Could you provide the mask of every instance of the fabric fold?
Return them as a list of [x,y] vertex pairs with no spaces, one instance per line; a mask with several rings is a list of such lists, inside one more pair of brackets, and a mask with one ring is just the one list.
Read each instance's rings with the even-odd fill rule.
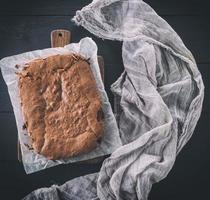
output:
[[[124,145],[116,150],[110,157],[105,160],[99,173],[88,175],[82,178],[87,184],[91,184],[91,188],[84,187],[80,187],[82,183],[80,178],[73,180],[75,184],[71,188],[71,193],[80,194],[80,199],[121,200],[146,200],[153,184],[165,178],[173,166],[176,157],[183,147],[191,137],[201,113],[202,105],[204,94],[204,87],[202,79],[194,58],[191,53],[185,46],[181,39],[165,20],[160,17],[149,5],[142,1],[132,0],[94,0],[92,3],[84,7],[81,11],[77,11],[76,15],[73,19],[77,24],[82,26],[95,35],[103,39],[118,40],[123,42],[122,53],[124,68],[123,74],[112,84],[111,89],[114,95],[118,97],[116,101],[120,109],[117,110],[119,128],[121,139]],[[87,197],[87,193],[90,188],[93,191],[93,181],[97,181],[95,193]],[[71,182],[71,181],[66,183],[66,189]]]

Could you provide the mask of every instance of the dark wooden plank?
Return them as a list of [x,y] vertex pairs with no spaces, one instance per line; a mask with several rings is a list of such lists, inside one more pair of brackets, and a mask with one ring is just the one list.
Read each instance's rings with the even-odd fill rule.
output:
[[[95,164],[73,164],[61,165],[38,172],[32,174],[26,175],[21,163],[17,161],[3,161],[5,162],[0,161],[0,176],[2,181],[0,183],[0,189],[1,199],[21,199],[26,195],[32,191],[41,187],[48,187],[54,184],[60,185],[76,177],[99,171],[102,164],[102,162]],[[8,197],[6,198],[6,194],[10,191]]]
[[11,113],[0,113],[0,153],[0,161],[5,160],[17,160],[17,131],[15,119],[14,115]]
[[0,73],[0,112],[7,112],[5,113],[9,112],[11,113],[13,109],[11,103],[7,88],[7,87],[3,79],[1,72]]
[[[18,54],[19,53],[36,49],[50,47],[50,43],[49,36],[50,32],[55,29],[62,28],[71,30],[72,34],[72,41],[77,41],[81,38],[87,36],[92,36],[97,43],[99,48],[99,54],[104,56],[106,63],[116,63],[121,61],[121,56],[118,52],[120,51],[121,46],[119,42],[114,41],[108,41],[104,42],[100,39],[97,38],[81,27],[77,27],[71,22],[69,17],[41,16],[37,17],[33,16],[27,17],[19,16],[17,17],[0,17],[0,33],[1,31],[0,38],[1,49],[3,49],[0,54],[0,58],[10,55]],[[180,36],[183,40],[186,45],[192,52],[196,58],[197,62],[204,63],[210,62],[209,51],[210,53],[210,37],[209,39],[210,31],[210,21],[206,18],[202,16],[167,16],[164,17]]]
[[70,30],[72,34],[71,40],[74,42],[78,42],[81,38],[87,36],[91,37],[95,40],[97,44],[99,49],[98,54],[103,56],[105,60],[105,63],[116,63],[121,61],[121,54],[115,52],[121,51],[121,43],[116,41],[109,41],[103,42],[101,39],[97,38],[81,27],[76,26],[75,24],[71,22],[69,17],[65,17],[41,16],[37,17],[33,16],[29,17],[20,16],[18,17],[0,17],[0,33],[1,31],[0,38],[1,50],[0,55],[0,59],[6,56],[18,54],[20,53],[37,49],[50,48],[50,35],[51,31],[59,28]]
[[[0,15],[75,15],[76,10],[80,9],[91,2],[91,0],[70,1],[68,0],[48,0],[42,1],[18,0],[20,1],[12,0],[1,0]],[[149,4],[161,15],[209,15],[208,8],[208,2],[205,0],[178,0],[174,1],[162,0],[144,0]]]
[[149,4],[159,15],[207,15],[209,14],[208,7],[208,1],[204,0],[178,0],[174,1],[164,0],[145,0],[145,2]]
[[178,156],[174,166],[166,179],[157,184],[155,184],[151,192],[149,200],[158,199],[165,200],[169,199],[172,200],[201,199],[205,199],[209,196],[210,163],[209,155],[210,147],[209,143],[210,139],[209,131],[210,125],[209,127],[210,114],[202,114],[202,116],[198,123],[194,134],[190,140]]
[[181,38],[187,47],[193,54],[195,58],[198,63],[208,63],[210,62],[210,58],[209,54],[210,50],[210,37],[209,39],[210,31],[210,20],[207,18],[203,16],[167,16],[163,17],[172,27],[178,34]]
[[[167,178],[159,183],[154,185],[149,199],[173,200],[200,199],[208,199],[209,181],[210,175],[209,171],[210,165],[209,154],[208,156],[210,138],[208,132],[210,119],[209,115],[210,108],[208,104],[210,102],[209,63],[210,63],[209,50],[210,21],[206,18],[209,13],[208,0],[179,0],[175,1],[161,0],[144,0],[148,3],[155,9],[157,13],[163,16],[181,36],[187,46],[194,54],[197,61],[202,64],[197,64],[203,76],[206,88],[205,90],[204,111],[198,124],[195,133],[178,157],[174,167]],[[92,35],[80,27],[73,26],[69,19],[74,15],[76,10],[91,2],[91,0],[82,0],[78,1],[60,0],[31,1],[22,0],[18,1],[12,0],[2,0],[0,8],[0,41],[1,47],[0,54],[0,58],[35,49],[45,48],[50,46],[49,36],[51,31],[58,28],[64,28],[73,31],[73,41],[77,41],[82,37]],[[0,189],[1,199],[19,199],[35,189],[56,183],[61,184],[68,180],[81,175],[94,172],[99,170],[101,164],[93,165],[82,165],[78,164],[70,165],[62,165],[30,175],[26,175],[20,163],[11,160],[16,160],[16,147],[17,131],[14,116],[7,112],[12,112],[12,109],[5,85],[0,76],[0,112],[5,112],[0,114],[0,176],[3,180],[0,184]],[[105,86],[112,101],[112,95],[109,89],[110,84],[113,83],[122,71],[122,62],[120,53],[121,49],[121,43],[109,41],[102,42],[99,38],[92,37],[98,44],[100,54],[104,56],[105,60]],[[6,15],[15,17],[4,17]],[[23,16],[28,15],[32,17]],[[37,16],[42,15],[42,17]]]
[[3,199],[12,200],[16,199],[20,199],[24,196],[19,194],[20,192],[20,191],[13,189],[7,188],[5,189],[0,189],[1,198]]
[[43,1],[37,0],[39,1],[25,0],[16,1],[14,0],[2,0],[1,3],[0,11],[0,15],[21,15],[19,16],[26,15],[63,15],[61,16],[68,15],[74,15],[76,11],[80,9],[91,2],[91,0],[70,1],[68,0],[47,0]]
[[210,64],[198,64],[198,69],[200,70],[204,84],[205,88],[204,93],[203,111],[209,113],[210,111],[210,84]]
[[[0,128],[1,132],[0,137],[0,160],[17,160],[17,130],[14,115],[9,113],[0,113]],[[209,126],[208,120],[210,120],[210,113],[203,112],[200,121],[196,130],[196,135],[200,136],[200,142],[199,139],[193,139],[197,137],[192,138],[196,144],[200,145],[203,139],[204,142],[205,141],[201,148],[208,148],[208,146],[209,146],[207,142],[210,138],[209,134],[206,133],[205,129],[208,130]],[[200,152],[196,150],[194,153],[200,153]]]
[[[210,114],[203,113],[199,121],[194,134],[191,139],[180,153],[172,170],[169,174],[167,178],[162,181],[158,184],[155,184],[150,195],[150,199],[174,200],[181,199],[197,199],[194,197],[203,197],[207,194],[208,190],[210,174],[209,169],[210,165],[209,154],[210,148],[209,144],[210,140],[210,136],[208,131],[210,128],[209,126]],[[19,199],[35,189],[42,187],[47,187],[53,184],[62,184],[66,181],[82,175],[99,171],[100,167],[102,163],[92,165],[90,164],[76,164],[62,165],[47,169],[30,175],[26,175],[23,169],[22,164],[17,161],[0,161],[0,177],[4,180],[0,182],[0,192],[6,195],[6,191],[13,191],[9,196],[11,199],[15,197]],[[6,145],[10,145],[9,139],[3,143],[0,137],[0,145],[5,148]],[[4,128],[6,134],[8,129],[9,128]],[[203,187],[200,187],[201,182]]]
[[[99,49],[98,54],[104,57],[105,66],[112,62],[117,63],[122,63],[121,54],[121,43],[116,41],[108,41],[104,42],[100,39],[95,37],[80,27],[78,27],[69,22],[69,17],[30,17],[26,18],[22,17],[0,17],[0,25],[1,23],[0,30],[1,32],[0,37],[1,49],[4,49],[0,53],[0,58],[11,55],[19,54],[28,51],[37,49],[50,48],[50,34],[52,30],[60,28],[71,30],[72,34],[72,42],[78,42],[82,37],[91,36],[95,40],[97,44]],[[4,82],[0,76],[0,111],[7,112],[12,110],[6,86]],[[111,77],[108,73],[107,79],[113,81],[113,76],[111,71]],[[116,66],[112,73],[117,73],[118,69]],[[117,76],[114,77],[116,80]]]

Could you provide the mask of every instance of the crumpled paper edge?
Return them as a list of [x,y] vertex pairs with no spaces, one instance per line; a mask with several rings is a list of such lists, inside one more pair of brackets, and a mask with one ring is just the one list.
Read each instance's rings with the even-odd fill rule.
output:
[[[113,112],[103,85],[97,59],[97,46],[91,38],[87,37],[82,39],[81,39],[79,43],[72,43],[67,45],[63,48],[50,48],[41,50],[37,50],[29,52],[24,53],[17,55],[4,58],[0,61],[0,66],[2,73],[4,79],[7,85],[15,116],[18,132],[18,134],[21,146],[22,159],[25,171],[28,174],[61,164],[65,164],[70,163],[91,159],[105,155],[111,154],[115,150],[122,145],[120,138],[116,120],[114,116]],[[15,68],[15,64],[22,65],[32,60],[40,58],[45,58],[49,56],[61,54],[68,54],[70,53],[77,53],[89,60],[91,69],[93,73],[100,95],[102,99],[102,107],[105,116],[104,127],[105,128],[103,137],[100,145],[88,153],[72,157],[68,159],[62,160],[56,160],[54,161],[46,159],[45,157],[34,152],[26,147],[26,145],[30,145],[30,138],[27,133],[27,130],[23,130],[22,125],[23,127],[24,122],[20,103],[18,87],[18,79],[16,74],[20,69]]]

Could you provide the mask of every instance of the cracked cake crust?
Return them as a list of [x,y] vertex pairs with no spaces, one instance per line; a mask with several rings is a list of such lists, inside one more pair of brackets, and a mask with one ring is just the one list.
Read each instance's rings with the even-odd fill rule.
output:
[[25,65],[22,71],[18,73],[19,79],[19,91],[21,102],[23,115],[25,123],[24,125],[31,139],[33,149],[37,153],[43,155],[49,159],[59,159],[66,158],[90,151],[97,146],[97,142],[101,139],[103,132],[103,115],[101,98],[98,92],[95,80],[87,60],[80,56],[75,54],[70,54],[66,55],[60,55],[50,56],[44,59],[37,59],[30,62]]

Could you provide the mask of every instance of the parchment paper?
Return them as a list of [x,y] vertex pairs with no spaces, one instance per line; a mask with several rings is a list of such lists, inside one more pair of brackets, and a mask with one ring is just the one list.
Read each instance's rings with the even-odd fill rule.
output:
[[[117,125],[116,121],[114,116],[101,78],[100,71],[97,59],[97,47],[94,41],[90,38],[87,37],[82,39],[79,43],[73,43],[68,45],[63,48],[52,48],[41,50],[32,51],[17,55],[4,58],[0,62],[0,66],[2,73],[4,79],[7,85],[9,93],[15,116],[21,148],[22,158],[23,163],[25,170],[27,174],[31,173],[51,167],[59,164],[68,163],[86,160],[98,157],[112,153],[116,149],[121,146],[121,142]],[[90,60],[91,69],[95,78],[100,95],[102,99],[102,107],[104,114],[104,134],[100,145],[88,153],[77,156],[71,157],[69,159],[52,161],[47,159],[43,156],[36,153],[30,148],[31,144],[30,138],[27,133],[27,130],[23,130],[22,126],[24,124],[22,112],[20,102],[18,84],[18,78],[16,72],[22,70],[21,67],[17,69],[15,66],[18,64],[20,66],[34,59],[43,58],[54,55],[63,54],[68,54],[72,52],[77,53]]]

